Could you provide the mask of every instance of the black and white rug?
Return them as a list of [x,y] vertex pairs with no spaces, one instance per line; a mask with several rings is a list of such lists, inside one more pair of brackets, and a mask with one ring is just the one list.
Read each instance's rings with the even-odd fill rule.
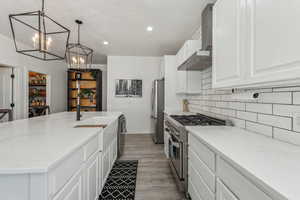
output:
[[138,161],[136,160],[125,161],[119,160],[120,161],[116,161],[110,173],[99,198],[99,200],[133,200],[135,199],[135,195],[136,181],[137,173]]

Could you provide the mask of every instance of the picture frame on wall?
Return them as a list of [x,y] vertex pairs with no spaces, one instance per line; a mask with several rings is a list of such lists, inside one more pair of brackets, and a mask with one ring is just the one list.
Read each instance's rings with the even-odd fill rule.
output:
[[143,94],[143,84],[142,80],[138,79],[118,79],[117,81],[116,79],[115,92],[115,96],[118,97],[134,97],[141,98]]

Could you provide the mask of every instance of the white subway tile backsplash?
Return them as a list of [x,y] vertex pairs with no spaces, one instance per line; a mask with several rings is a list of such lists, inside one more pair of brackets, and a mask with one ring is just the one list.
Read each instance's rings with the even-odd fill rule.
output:
[[300,87],[282,87],[278,88],[273,88],[273,91],[275,92],[279,92],[294,91],[300,91]]
[[272,114],[277,115],[291,117],[296,113],[300,113],[300,104],[299,106],[295,105],[284,105],[274,104],[273,111],[274,113]]
[[300,134],[298,133],[297,133],[290,131],[277,128],[274,128],[274,138],[282,141],[297,145],[300,145]]
[[246,106],[246,111],[255,112],[259,113],[272,114],[272,104],[265,104],[251,103],[247,103]]
[[[290,87],[263,88],[247,89],[236,89],[233,95],[231,89],[217,90],[212,89],[212,71],[210,67],[202,72],[202,87],[203,93],[199,96],[187,97],[190,101],[191,104],[189,105],[190,111],[205,114],[214,117],[229,119],[233,122],[234,126],[271,137],[278,140],[300,145],[300,86]],[[260,93],[259,98],[254,100],[238,99],[236,94],[243,93],[245,92]]]
[[300,92],[294,92],[293,95],[293,104],[297,104],[300,105]]
[[258,102],[261,103],[269,103],[286,104],[292,104],[292,93],[290,92],[277,92],[273,93],[261,93],[259,96]]
[[255,121],[253,122],[257,121],[257,113],[246,112],[242,111],[237,111],[237,118],[246,120],[251,121]]
[[267,136],[272,137],[273,131],[272,126],[268,126],[256,123],[254,123],[247,121],[246,124],[246,129],[257,133],[262,134]]
[[292,126],[292,120],[291,118],[278,116],[270,115],[258,114],[258,122],[261,123],[268,125],[285,129],[291,130]]
[[216,102],[216,107],[221,108],[228,108],[228,102]]
[[245,103],[237,102],[229,102],[228,105],[229,108],[237,110],[245,111]]
[[239,119],[235,118],[229,118],[229,119],[233,124],[234,126],[245,129],[246,127],[246,121],[244,120]]
[[222,114],[230,117],[235,117],[236,115],[236,111],[231,109],[222,109]]

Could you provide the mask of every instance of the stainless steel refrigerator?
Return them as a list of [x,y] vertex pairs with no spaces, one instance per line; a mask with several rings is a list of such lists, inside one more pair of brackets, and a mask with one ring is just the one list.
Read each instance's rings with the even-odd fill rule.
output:
[[154,132],[152,136],[154,143],[159,144],[163,144],[164,142],[164,79],[156,79],[158,80],[154,80],[152,87],[152,94],[151,99],[152,111],[151,115],[152,123],[154,127]]

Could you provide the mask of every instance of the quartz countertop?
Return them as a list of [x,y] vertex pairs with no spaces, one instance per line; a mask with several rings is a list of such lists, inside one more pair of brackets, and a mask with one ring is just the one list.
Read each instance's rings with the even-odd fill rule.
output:
[[47,172],[52,167],[94,137],[101,131],[104,130],[101,128],[74,128],[75,125],[86,124],[106,124],[108,125],[117,119],[122,114],[118,112],[82,112],[83,117],[81,121],[76,121],[76,113],[72,112],[63,112],[29,119],[17,120],[12,122],[8,122],[0,124],[0,174],[40,173]]
[[164,113],[170,116],[171,115],[193,115],[197,113],[191,112],[187,112],[172,110],[165,110]]
[[211,148],[245,174],[259,184],[272,192],[274,192],[283,199],[296,200],[300,199],[299,181],[300,179],[300,147],[275,140],[262,135],[257,134],[241,129],[234,127],[217,127],[209,126],[207,127],[185,127],[189,132],[207,144]]

